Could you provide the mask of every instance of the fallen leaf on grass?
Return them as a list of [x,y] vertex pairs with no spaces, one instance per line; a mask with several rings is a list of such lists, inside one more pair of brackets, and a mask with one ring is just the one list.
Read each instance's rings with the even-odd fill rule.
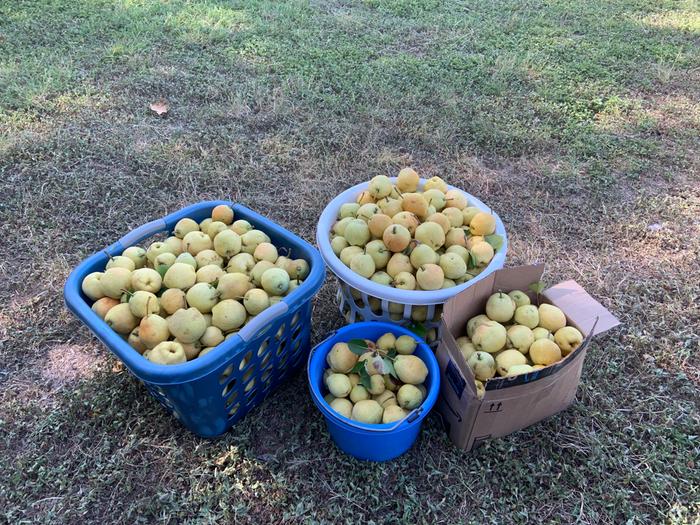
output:
[[158,115],[161,116],[166,114],[169,110],[169,106],[166,101],[161,99],[150,104],[150,109]]

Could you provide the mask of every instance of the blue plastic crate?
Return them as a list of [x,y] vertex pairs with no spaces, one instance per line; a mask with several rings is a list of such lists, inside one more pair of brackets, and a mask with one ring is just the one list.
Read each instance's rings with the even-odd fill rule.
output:
[[[278,225],[243,206],[225,201],[206,201],[186,207],[161,219],[147,223],[129,233],[107,248],[90,256],[76,267],[65,282],[64,293],[67,306],[125,365],[169,411],[191,431],[203,437],[214,437],[222,434],[262,401],[274,389],[304,364],[310,348],[311,300],[323,283],[325,275],[324,263],[319,253],[312,245]],[[236,220],[243,219],[268,235],[276,246],[289,248],[291,258],[302,258],[309,262],[310,273],[300,286],[287,296],[261,313],[232,337],[219,344],[215,349],[199,358],[177,365],[158,365],[145,359],[91,309],[91,301],[82,293],[81,282],[90,272],[103,271],[110,257],[121,254],[127,247],[138,244],[157,233],[171,231],[180,219],[188,217],[198,222],[210,216],[213,208],[221,203],[233,207]]]

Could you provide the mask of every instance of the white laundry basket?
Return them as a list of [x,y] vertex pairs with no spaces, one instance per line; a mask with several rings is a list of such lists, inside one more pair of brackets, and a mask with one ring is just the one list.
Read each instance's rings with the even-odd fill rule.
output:
[[[341,206],[346,203],[355,202],[358,195],[367,189],[370,183],[366,182],[352,187],[341,193],[328,204],[320,216],[317,229],[317,244],[324,261],[338,279],[339,283],[337,296],[340,310],[348,323],[363,321],[382,321],[405,325],[420,324],[425,328],[429,343],[435,335],[443,305],[448,300],[463,290],[504,266],[507,249],[507,238],[504,226],[500,218],[491,209],[478,199],[458,188],[449,185],[449,189],[460,191],[467,197],[469,204],[493,215],[496,222],[496,233],[502,237],[503,242],[486,268],[471,280],[454,287],[432,291],[412,290],[403,290],[376,283],[355,273],[336,256],[331,247],[330,238],[331,228],[337,220]],[[421,186],[427,181],[421,178]],[[390,178],[394,184],[397,178]]]

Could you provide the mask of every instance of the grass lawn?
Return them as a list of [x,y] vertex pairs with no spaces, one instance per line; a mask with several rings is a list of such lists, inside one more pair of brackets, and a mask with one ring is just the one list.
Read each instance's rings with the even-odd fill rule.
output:
[[[332,1],[228,0],[2,0],[0,8],[0,334],[0,520],[9,523],[167,522],[306,523],[697,523],[700,510],[700,394],[700,9],[696,0],[336,0]],[[346,186],[411,165],[427,176],[439,175],[485,200],[502,216],[510,235],[510,264],[546,261],[549,283],[574,277],[625,323],[591,347],[575,405],[563,414],[468,453],[454,449],[433,415],[414,449],[399,460],[374,466],[353,460],[335,449],[299,375],[219,441],[198,440],[177,424],[62,305],[62,286],[72,267],[131,228],[194,201],[220,197],[237,200],[311,239],[323,205]],[[334,303],[334,281],[330,278],[315,302],[314,342],[343,323]],[[172,108],[165,119],[150,113],[148,104],[164,97]]]

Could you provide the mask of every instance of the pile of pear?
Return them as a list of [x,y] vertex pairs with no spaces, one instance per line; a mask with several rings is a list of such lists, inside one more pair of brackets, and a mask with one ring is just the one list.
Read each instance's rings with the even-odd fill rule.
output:
[[153,242],[145,248],[137,246],[128,247],[121,255],[109,259],[104,271],[91,273],[83,279],[82,288],[83,294],[93,302],[91,309],[140,354],[151,362],[163,365],[179,364],[205,355],[226,339],[231,337],[259,314],[296,289],[309,273],[309,263],[303,259],[292,259],[279,253],[269,236],[245,220],[234,220],[234,211],[230,206],[220,205],[213,208],[211,216],[198,223],[190,218],[183,218],[176,224],[171,236],[163,241]]
[[[424,383],[428,375],[428,368],[421,358],[414,354],[418,342],[411,336],[405,335],[397,337],[391,333],[386,333],[376,341],[365,340],[369,350],[360,356],[351,351],[347,343],[336,343],[328,354],[326,360],[328,367],[324,372],[323,380],[328,392],[324,398],[332,410],[345,417],[360,422],[370,424],[385,424],[399,421],[422,404],[427,394]],[[362,385],[359,373],[352,373],[358,363],[363,363],[365,370],[369,376],[369,385]],[[396,355],[392,358],[396,377],[383,368],[383,356]]]
[[337,220],[330,233],[332,250],[346,266],[359,275],[379,284],[405,290],[435,290],[452,287],[472,279],[486,268],[495,255],[494,248],[485,238],[495,233],[496,223],[494,216],[470,205],[464,193],[455,189],[449,189],[444,180],[436,176],[421,185],[419,174],[412,168],[404,168],[399,173],[395,184],[386,176],[382,175],[372,178],[367,189],[358,195],[355,202],[342,204]]
[[497,376],[504,377],[524,374],[553,365],[565,358],[580,346],[584,339],[582,334],[577,328],[567,325],[567,318],[561,309],[551,304],[543,303],[538,306],[532,304],[528,295],[519,289],[507,293],[498,291],[489,297],[486,303],[485,312],[468,320],[466,327],[466,335],[457,339],[461,353],[474,374],[478,397],[482,398],[485,391],[484,383]]

